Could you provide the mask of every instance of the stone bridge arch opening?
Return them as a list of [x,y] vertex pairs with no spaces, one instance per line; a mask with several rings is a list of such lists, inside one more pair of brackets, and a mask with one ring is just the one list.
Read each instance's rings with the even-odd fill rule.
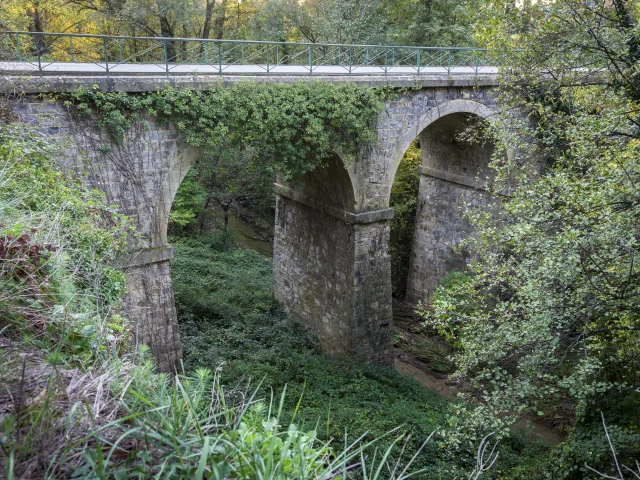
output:
[[483,144],[465,139],[462,134],[476,124],[491,120],[491,110],[479,103],[466,100],[454,100],[428,112],[413,130],[402,139],[394,156],[394,179],[404,155],[412,142],[417,142],[420,148],[419,175],[408,266],[404,272],[394,272],[406,276],[406,289],[403,299],[412,306],[421,301],[426,303],[448,273],[464,270],[469,259],[467,252],[460,248],[461,241],[471,233],[471,228],[464,216],[465,207],[487,209],[493,199],[486,188],[493,176],[489,165],[494,149],[493,144]]

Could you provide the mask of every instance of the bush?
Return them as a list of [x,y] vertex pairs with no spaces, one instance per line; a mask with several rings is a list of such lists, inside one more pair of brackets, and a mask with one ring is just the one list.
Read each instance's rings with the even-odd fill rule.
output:
[[22,124],[0,125],[0,329],[7,335],[24,338],[50,352],[62,352],[65,361],[86,363],[104,359],[120,347],[127,334],[123,319],[117,314],[124,288],[124,275],[110,266],[119,248],[123,246],[126,220],[105,204],[100,193],[83,187],[78,180],[59,171],[52,160],[62,148]]
[[0,124],[0,345],[0,383],[3,391],[0,396],[1,446],[0,466],[6,475],[39,476],[54,452],[78,440],[77,426],[93,417],[92,409],[73,409],[72,404],[92,396],[101,397],[84,382],[81,370],[108,363],[128,349],[130,334],[126,321],[118,313],[124,289],[124,275],[110,265],[124,241],[126,220],[105,204],[100,193],[83,187],[79,180],[60,171],[53,160],[64,146],[52,142],[24,124]]

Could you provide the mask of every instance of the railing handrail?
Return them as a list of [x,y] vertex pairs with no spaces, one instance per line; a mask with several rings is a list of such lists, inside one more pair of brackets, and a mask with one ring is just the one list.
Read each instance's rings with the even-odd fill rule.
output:
[[190,41],[194,42],[221,43],[284,45],[311,46],[316,47],[353,47],[376,48],[393,48],[404,49],[429,50],[436,51],[440,50],[489,52],[494,50],[478,47],[451,47],[429,46],[393,45],[359,44],[344,44],[324,43],[302,42],[290,42],[247,40],[217,39],[177,37],[151,37],[137,36],[115,35],[71,33],[49,32],[9,31],[0,31],[0,35],[22,35],[41,36],[72,37],[110,39],[147,40],[166,41]]

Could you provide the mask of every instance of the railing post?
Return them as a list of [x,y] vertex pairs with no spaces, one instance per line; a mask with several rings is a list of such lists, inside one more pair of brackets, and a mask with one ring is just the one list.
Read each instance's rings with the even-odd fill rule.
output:
[[392,59],[391,63],[392,67],[395,66],[395,47],[392,47]]
[[338,47],[338,66],[341,66],[341,47]]
[[368,47],[365,47],[365,66],[368,66],[369,62],[369,52]]
[[18,58],[21,63],[23,60],[21,45],[20,39],[20,35],[16,33],[15,35],[17,47],[18,47]]
[[34,37],[36,45],[36,49],[38,64],[39,71],[42,72],[41,53],[41,49],[40,45],[41,43],[39,39],[38,38],[37,34],[35,34]]
[[449,76],[451,69],[451,50],[448,50],[448,57],[447,72]]
[[349,65],[348,63],[349,69],[349,76],[351,76],[352,70],[352,47],[350,47],[349,50],[349,56],[348,54],[349,60]]
[[269,45],[267,42],[266,47],[266,65],[267,75],[270,71],[270,69],[269,62],[270,64],[269,49]]
[[308,47],[308,59],[310,75],[312,75],[313,69],[313,64],[312,47],[310,44]]
[[69,35],[70,44],[71,58],[71,62],[74,63],[75,63],[75,54],[73,44],[73,36],[71,35]]
[[421,60],[421,50],[419,47],[417,50],[417,72],[418,76],[420,74]]
[[207,53],[207,42],[202,41],[203,53],[204,64],[208,64]]
[[388,69],[388,48],[385,48],[385,65],[384,70],[386,76]]
[[103,37],[103,47],[105,64],[106,72],[109,77],[109,69],[108,56],[107,45],[107,41],[106,37]]
[[276,67],[279,63],[279,46],[280,45],[276,44]]
[[222,75],[222,42],[219,42],[218,45],[218,59],[219,75]]
[[245,51],[244,47],[245,45],[243,42],[241,45],[241,49],[242,65],[246,64],[245,63]]
[[123,61],[123,54],[122,39],[120,38],[118,38],[119,54],[119,61],[122,65]]
[[166,39],[163,39],[163,50],[164,54],[165,72],[168,77],[169,75],[168,58],[167,41]]

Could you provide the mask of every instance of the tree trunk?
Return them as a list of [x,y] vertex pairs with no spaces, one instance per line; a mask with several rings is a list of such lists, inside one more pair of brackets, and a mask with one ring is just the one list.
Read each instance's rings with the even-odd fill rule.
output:
[[[44,32],[44,27],[42,17],[38,8],[37,4],[33,4],[33,9],[27,10],[27,15],[31,18],[31,22],[28,27],[29,32],[39,33]],[[35,51],[36,55],[40,55],[44,54],[45,48],[46,45],[42,36],[38,35],[34,35]]]
[[202,38],[207,39],[209,38],[210,34],[213,12],[215,5],[215,0],[207,0],[206,2],[205,17],[202,32]]
[[202,214],[201,212],[201,217],[199,223],[199,233],[202,234],[203,232],[205,219],[206,217],[207,210],[210,204],[211,199],[207,196],[204,207]]
[[[161,15],[160,17],[161,36],[163,37],[174,38],[174,33],[170,23],[167,17]],[[171,41],[166,41],[167,60],[170,62],[176,60],[176,53],[175,42]]]
[[431,12],[432,8],[433,0],[424,0],[424,10],[425,18],[428,20],[430,20],[431,16]]
[[226,18],[226,10],[227,0],[222,0],[218,6],[218,13],[215,20],[214,24],[215,32],[215,38],[219,40],[223,39],[224,35],[224,25]]

